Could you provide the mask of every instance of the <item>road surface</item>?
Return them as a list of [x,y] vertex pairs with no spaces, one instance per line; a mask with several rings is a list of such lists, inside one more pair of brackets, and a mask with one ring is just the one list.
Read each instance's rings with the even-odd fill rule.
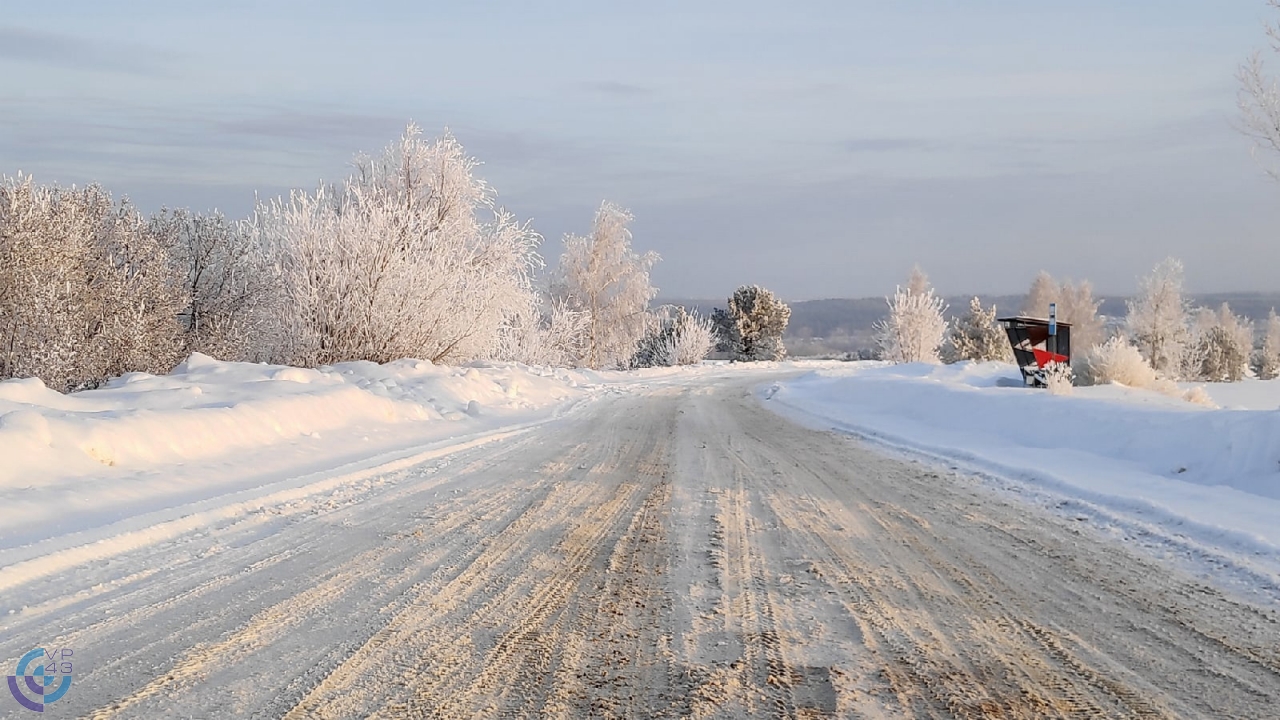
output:
[[[45,604],[8,617],[4,653],[15,661],[30,636],[76,651],[74,686],[48,714],[102,718],[694,717],[1027,718],[1280,718],[1280,618],[1273,610],[1249,606],[1072,525],[992,494],[973,481],[879,454],[849,438],[793,426],[767,410],[740,379],[699,379],[608,395],[558,420],[418,464],[369,476],[314,497],[278,503],[229,523],[125,551],[8,592],[43,593]],[[17,718],[27,713],[3,698],[2,711]]]

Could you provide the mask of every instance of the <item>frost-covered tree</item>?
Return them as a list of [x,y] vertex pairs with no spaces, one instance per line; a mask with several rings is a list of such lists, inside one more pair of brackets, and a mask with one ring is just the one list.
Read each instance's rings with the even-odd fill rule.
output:
[[131,371],[166,372],[177,362],[180,351],[178,314],[183,304],[181,286],[161,242],[129,202],[114,202],[104,189],[94,185],[82,189],[38,186],[29,176],[0,181],[0,377],[38,377],[57,391],[93,386],[108,377]]
[[1232,313],[1227,303],[1223,304],[1218,312],[1204,308],[1197,312],[1185,361],[1184,376],[1210,382],[1239,382],[1248,373],[1254,333],[1252,323]]
[[631,362],[632,368],[655,367],[697,364],[705,358],[714,345],[714,333],[709,319],[688,312],[681,306],[665,306],[654,312],[651,328],[641,340]]
[[922,269],[918,265],[914,265],[909,276],[906,287],[908,292],[912,294],[923,295],[928,293],[933,289],[927,276]]
[[1258,377],[1265,380],[1274,379],[1280,376],[1280,316],[1277,316],[1276,310],[1272,308],[1269,313],[1258,353],[1257,364]]
[[271,293],[272,274],[266,267],[266,253],[240,224],[228,221],[222,214],[201,215],[180,209],[164,210],[151,218],[151,230],[168,250],[184,283],[183,290],[185,305],[179,316],[183,331],[184,354],[196,352],[231,361],[267,359],[261,339],[270,331],[271,319],[267,313],[266,303]]
[[918,362],[939,363],[939,349],[946,337],[948,324],[943,314],[946,308],[942,299],[938,297],[922,273],[916,267],[906,288],[898,287],[892,297],[886,298],[889,309],[889,316],[875,325],[878,346],[882,358],[893,362]]
[[[1268,73],[1262,53],[1254,52],[1240,68],[1237,74],[1239,85],[1238,97],[1244,132],[1254,139],[1255,156],[1261,151],[1271,155],[1280,154],[1280,89],[1274,76]],[[1273,53],[1280,53],[1280,25],[1268,22],[1265,27]],[[1273,161],[1264,163],[1268,173],[1280,180],[1280,169]],[[1280,10],[1280,0],[1269,0],[1268,4],[1274,9]]]
[[1139,296],[1128,302],[1127,329],[1132,340],[1154,370],[1170,379],[1178,379],[1182,367],[1183,356],[1189,341],[1188,314],[1186,302],[1183,296],[1183,265],[1178,259],[1168,258],[1155,267],[1152,273],[1141,280]]
[[1033,280],[1027,295],[1024,299],[1021,310],[1022,314],[1030,317],[1047,318],[1049,305],[1060,300],[1061,287],[1047,271],[1041,270]]
[[1060,307],[1060,320],[1070,324],[1071,340],[1073,347],[1089,348],[1104,341],[1104,323],[1098,312],[1101,301],[1094,299],[1092,285],[1086,280],[1073,285],[1070,281],[1064,281],[1061,288],[1062,300]]
[[734,321],[727,310],[722,308],[714,308],[710,317],[715,342],[714,351],[718,353],[729,354],[736,353],[738,345],[737,333]]
[[566,236],[554,287],[553,294],[587,317],[583,353],[575,364],[596,368],[626,367],[647,328],[649,303],[658,293],[650,281],[650,270],[660,257],[655,253],[637,254],[631,247],[632,235],[628,227],[633,218],[629,212],[606,201],[597,211],[590,234]]
[[994,305],[989,309],[984,308],[977,297],[972,297],[968,313],[956,319],[948,334],[949,345],[948,354],[952,361],[970,360],[977,361],[1011,361],[1013,357],[1012,350],[1005,332],[996,322],[996,309]]
[[1073,348],[1086,349],[1102,342],[1104,338],[1103,321],[1098,312],[1100,301],[1094,299],[1092,285],[1087,280],[1075,284],[1069,280],[1058,283],[1045,271],[1041,271],[1034,280],[1023,304],[1022,313],[1031,317],[1048,318],[1050,303],[1057,303],[1057,314],[1058,320],[1071,326],[1071,343]]
[[745,285],[738,287],[728,300],[727,309],[713,314],[713,324],[736,360],[749,361],[776,361],[785,359],[786,353],[783,337],[790,318],[791,309],[770,290],[757,285]]
[[376,157],[358,156],[355,174],[338,187],[321,187],[313,193],[295,192],[290,198],[260,205],[252,226],[256,242],[275,251],[274,266],[280,270],[275,308],[279,318],[277,358],[295,364],[311,365],[358,359],[384,362],[408,356],[449,363],[493,356],[502,343],[504,330],[515,314],[528,307],[535,292],[531,275],[541,262],[536,252],[540,237],[495,204],[494,191],[474,174],[477,164],[450,133],[433,141],[424,140],[416,126],[410,124],[402,138]]

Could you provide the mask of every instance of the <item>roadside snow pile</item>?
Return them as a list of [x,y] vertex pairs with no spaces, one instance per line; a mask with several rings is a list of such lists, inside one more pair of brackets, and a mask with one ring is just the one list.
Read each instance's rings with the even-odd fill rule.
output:
[[165,377],[134,373],[113,380],[102,389],[64,395],[45,388],[39,380],[10,380],[0,384],[0,487],[36,486],[59,475],[99,473],[103,466],[138,466],[184,462],[321,434],[393,423],[464,419],[484,412],[537,409],[566,399],[578,382],[567,373],[540,375],[520,366],[448,368],[417,361],[401,361],[382,366],[371,363],[346,363],[318,370],[217,361],[197,353]]
[[163,496],[198,497],[241,487],[268,472],[328,461],[336,462],[542,418],[564,403],[579,397],[599,380],[582,373],[505,364],[442,367],[419,361],[399,361],[385,365],[357,362],[316,369],[222,362],[196,353],[166,377],[135,373],[115,379],[100,389],[64,395],[48,389],[37,379],[0,381],[0,538],[43,517],[65,518],[78,510],[97,512],[125,504],[164,505]]
[[1231,543],[1274,551],[1280,544],[1280,380],[1205,386],[1205,390],[1222,409],[1213,409],[1150,391],[1114,385],[1077,388],[1067,397],[1022,388],[1016,367],[1000,363],[962,363],[951,366],[851,363],[847,367],[819,370],[765,391],[773,394],[770,404],[809,424],[851,431],[907,449],[953,460],[1003,476],[1024,480],[1121,512],[1168,524],[1196,523],[1204,536],[1232,537]]

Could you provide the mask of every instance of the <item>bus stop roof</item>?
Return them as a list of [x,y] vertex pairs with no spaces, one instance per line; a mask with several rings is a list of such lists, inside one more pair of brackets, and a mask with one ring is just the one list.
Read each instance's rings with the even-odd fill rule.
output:
[[[1037,318],[1018,315],[1020,316],[1012,316],[997,318],[997,322],[1014,323],[1018,323],[1029,326],[1049,326],[1049,320],[1044,318]],[[1056,325],[1070,327],[1071,323],[1064,322],[1059,320]]]

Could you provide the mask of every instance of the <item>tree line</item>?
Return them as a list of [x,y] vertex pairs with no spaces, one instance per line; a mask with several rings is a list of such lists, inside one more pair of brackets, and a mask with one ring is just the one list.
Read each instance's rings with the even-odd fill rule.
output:
[[258,204],[247,220],[167,208],[149,217],[96,184],[83,188],[43,185],[25,175],[0,179],[0,378],[35,377],[61,391],[97,386],[108,378],[135,371],[164,373],[195,351],[226,360],[314,366],[357,360],[384,362],[409,356],[447,364],[493,359],[572,367],[616,368],[697,363],[719,345],[743,359],[780,358],[784,306],[763,289],[743,289],[730,300],[727,318],[698,317],[673,307],[649,308],[656,291],[648,276],[659,256],[633,250],[629,211],[606,201],[597,211],[587,234],[566,236],[559,261],[540,282],[542,237],[499,205],[493,188],[475,175],[477,163],[450,133],[429,140],[411,123],[403,136],[376,155],[357,155],[349,178]]
[[[1126,316],[1109,326],[1099,314],[1090,283],[1059,282],[1043,270],[1033,281],[1018,313],[1047,319],[1050,303],[1056,303],[1058,320],[1071,325],[1074,375],[1084,383],[1120,382],[1127,385],[1166,388],[1174,381],[1235,382],[1251,375],[1264,379],[1280,378],[1280,319],[1273,308],[1262,328],[1232,312],[1226,302],[1217,308],[1191,307],[1183,290],[1183,264],[1170,257],[1140,280],[1138,294],[1128,301]],[[945,305],[919,267],[914,269],[908,282],[887,299],[889,316],[875,325],[880,358],[897,362],[1011,361],[1011,346],[996,322],[996,307],[985,307],[975,296],[968,311],[950,322],[944,317]]]

